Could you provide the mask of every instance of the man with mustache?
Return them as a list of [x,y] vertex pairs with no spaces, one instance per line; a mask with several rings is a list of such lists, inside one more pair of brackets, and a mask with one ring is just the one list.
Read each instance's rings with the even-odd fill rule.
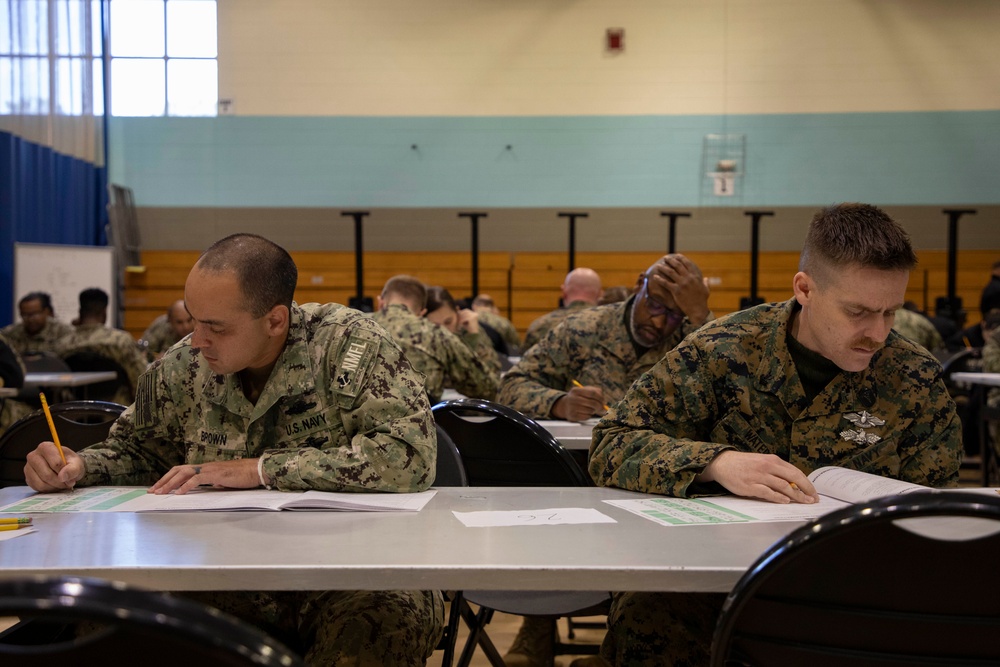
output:
[[[696,331],[633,385],[626,396],[594,429],[589,471],[597,484],[680,497],[729,493],[781,503],[813,503],[819,499],[806,475],[821,466],[835,465],[934,487],[956,484],[961,454],[961,428],[954,404],[941,379],[941,366],[926,350],[892,331],[895,311],[903,307],[908,277],[917,260],[904,229],[878,208],[863,204],[841,204],[818,212],[812,221],[792,284],[795,297],[785,303],[765,304],[724,317]],[[616,665],[708,665],[712,633],[725,596],[721,594],[661,593],[618,593],[614,595],[602,657]],[[590,657],[576,665],[607,664]],[[851,427],[863,422],[860,434]]]

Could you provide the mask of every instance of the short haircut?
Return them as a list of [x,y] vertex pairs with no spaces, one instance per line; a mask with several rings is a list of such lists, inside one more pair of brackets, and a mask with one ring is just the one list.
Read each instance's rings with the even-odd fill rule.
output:
[[51,296],[47,293],[39,291],[35,291],[27,294],[20,299],[18,303],[19,307],[29,301],[40,300],[43,310],[47,310],[51,313],[53,310]]
[[262,317],[278,304],[291,308],[297,281],[297,267],[286,250],[264,237],[255,234],[239,233],[231,235],[212,244],[198,259],[196,267],[206,271],[235,273],[243,295],[242,307],[256,318]]
[[105,291],[99,288],[89,288],[81,291],[79,295],[79,308],[80,316],[99,316],[105,311],[109,303],[109,296]]
[[414,314],[418,315],[427,305],[427,288],[419,279],[408,275],[398,275],[390,278],[385,284],[381,293],[383,300],[392,295],[399,297],[408,304],[412,304],[417,309]]
[[853,265],[887,271],[910,271],[917,265],[917,259],[908,236],[903,228],[883,211],[872,205],[857,203],[843,203],[820,210],[812,219],[800,258],[799,270],[810,274],[818,284],[824,283],[834,271]]
[[429,314],[446,305],[449,306],[457,312],[459,309],[457,303],[448,290],[440,286],[429,286],[427,289],[427,300],[426,307]]
[[472,304],[474,306],[494,307],[495,305],[494,299],[490,296],[485,294],[480,294],[473,299]]

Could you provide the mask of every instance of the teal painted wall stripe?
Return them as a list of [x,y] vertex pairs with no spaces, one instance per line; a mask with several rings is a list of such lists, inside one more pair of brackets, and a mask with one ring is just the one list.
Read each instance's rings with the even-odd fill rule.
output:
[[[511,207],[590,206],[798,206],[857,200],[892,205],[1000,204],[1000,111],[717,116],[511,117],[313,117],[120,118],[111,119],[111,181],[132,187],[139,205],[198,207],[439,207],[466,206]],[[712,197],[702,186],[701,157],[704,135],[723,131],[746,134],[747,155],[746,174],[736,198]]]

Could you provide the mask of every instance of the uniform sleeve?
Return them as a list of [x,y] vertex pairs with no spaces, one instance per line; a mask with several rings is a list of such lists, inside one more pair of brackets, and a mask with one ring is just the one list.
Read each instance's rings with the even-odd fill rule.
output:
[[[911,389],[910,394],[916,396],[912,411],[913,418],[908,428],[899,437],[898,452],[900,459],[900,479],[906,481],[933,487],[952,487],[957,485],[962,451],[962,429],[955,404],[941,378],[940,367],[935,363],[932,367],[939,372],[935,376],[931,370],[923,374],[924,391],[920,391],[918,386]],[[919,382],[918,369],[910,370]]]
[[109,433],[108,438],[79,452],[86,464],[86,476],[79,482],[79,486],[102,485],[126,485],[147,486],[153,484],[174,466],[183,464],[185,459],[182,430],[178,418],[177,399],[171,391],[171,384],[166,380],[162,364],[157,362],[139,378],[136,401],[119,416]]
[[134,392],[138,390],[138,384],[140,376],[145,372],[148,366],[147,360],[145,356],[138,346],[131,342],[123,350],[123,355],[122,364],[125,370],[128,375]]
[[682,497],[720,492],[722,488],[715,484],[693,485],[694,479],[721,451],[734,448],[730,445],[707,442],[712,424],[716,421],[717,405],[711,389],[712,379],[699,350],[686,342],[671,352],[633,384],[623,400],[613,407],[594,429],[590,455],[589,472],[597,485],[618,487],[629,490]]
[[565,394],[576,374],[574,369],[581,358],[575,353],[586,354],[587,344],[571,335],[562,322],[525,353],[519,362],[506,373],[502,379],[497,401],[536,419],[550,419],[553,404]]
[[475,356],[482,364],[485,369],[492,374],[494,378],[498,378],[502,369],[499,359],[490,339],[488,335],[481,331],[474,334],[463,331],[460,337],[461,341],[471,350]]
[[[436,343],[445,361],[445,367],[452,387],[465,396],[493,401],[496,397],[499,383],[499,362],[486,336],[481,334],[489,349],[484,351],[497,363],[495,367],[484,362],[478,351],[471,349],[466,342],[445,329],[441,328],[439,339]],[[477,337],[476,346],[480,344]]]
[[[425,490],[433,483],[436,464],[436,431],[421,375],[412,368],[400,349],[376,323],[365,319],[366,324],[356,324],[335,347],[327,359],[330,375],[329,400],[338,407],[345,434],[332,434],[327,447],[273,450],[262,454],[264,474],[281,490],[305,490],[371,492],[415,492]],[[358,364],[345,363],[345,351],[353,346],[361,358]]]

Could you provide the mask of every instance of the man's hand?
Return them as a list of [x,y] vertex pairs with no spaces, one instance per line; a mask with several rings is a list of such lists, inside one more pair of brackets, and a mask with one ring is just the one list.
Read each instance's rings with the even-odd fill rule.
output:
[[53,492],[70,490],[74,488],[75,483],[85,475],[85,465],[83,459],[69,448],[63,448],[63,454],[67,460],[64,465],[58,450],[53,442],[46,441],[39,444],[37,448],[27,454],[24,470],[26,483],[37,492]]
[[460,309],[458,312],[458,320],[459,328],[473,334],[477,334],[480,332],[480,328],[478,318],[478,314],[474,311],[470,309]]
[[581,422],[595,415],[603,415],[606,411],[602,388],[594,386],[572,387],[567,393],[556,401],[551,410],[552,416],[562,420]]
[[211,486],[217,488],[240,489],[260,487],[260,480],[257,469],[258,459],[242,459],[231,461],[219,461],[200,464],[175,466],[169,471],[149,489],[149,493],[160,494],[174,493],[181,495],[200,486]]
[[736,495],[761,499],[777,503],[816,503],[819,499],[816,490],[806,476],[792,464],[773,454],[750,453],[728,450],[719,454],[696,478],[697,482],[717,482]]
[[654,266],[648,277],[648,293],[655,300],[661,303],[670,303],[664,298],[667,292],[692,324],[699,326],[707,320],[710,311],[708,307],[709,290],[698,267],[691,260],[680,254],[670,254]]

